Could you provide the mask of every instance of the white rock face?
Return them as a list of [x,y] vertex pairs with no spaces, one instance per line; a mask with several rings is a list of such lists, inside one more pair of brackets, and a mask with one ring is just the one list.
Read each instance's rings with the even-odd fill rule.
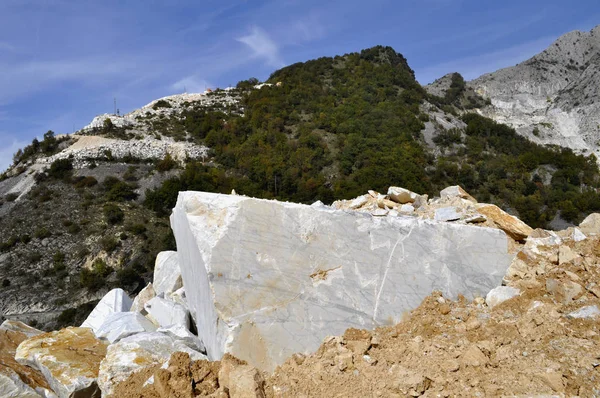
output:
[[174,352],[180,351],[189,353],[192,360],[197,360],[206,359],[205,355],[191,349],[180,341],[173,340],[172,338],[164,334],[156,332],[150,333],[141,333],[125,338],[117,343],[109,346],[105,357],[100,364],[100,368],[98,378],[98,384],[102,392],[102,396],[110,396],[113,392],[115,386],[129,377],[132,373],[145,367],[157,364],[162,365],[167,362]]
[[144,332],[151,332],[156,330],[156,326],[150,321],[138,312],[117,312],[109,315],[101,326],[97,329],[95,333],[98,338],[107,339],[111,344],[131,335]]
[[188,329],[181,325],[170,325],[172,326],[158,328],[157,331],[158,332],[165,334],[169,336],[173,339],[181,342],[190,348],[196,351],[202,352],[206,352],[206,349],[203,344],[199,337],[191,333]]
[[443,208],[439,208],[435,210],[434,219],[437,221],[453,221],[458,220],[461,218],[461,214],[458,212],[456,207],[445,207]]
[[[28,385],[24,383],[16,372],[9,370],[4,373],[0,373],[0,397],[5,398],[39,398],[44,396],[36,391]],[[56,395],[52,394],[51,396],[55,397]]]
[[585,154],[595,153],[597,157],[600,153],[599,139],[600,107],[600,89],[598,83],[600,76],[600,25],[589,32],[572,31],[560,37],[544,51],[517,65],[484,75],[468,83],[477,93],[491,100],[492,105],[478,111],[484,115],[514,127],[518,133],[539,144],[553,144],[567,147]]
[[579,309],[568,314],[567,317],[571,318],[580,319],[593,319],[599,317],[600,317],[600,309],[595,305],[591,306],[586,306]]
[[271,370],[294,352],[310,352],[316,350],[326,335],[339,335],[350,327],[367,328],[398,323],[405,312],[418,306],[424,297],[434,290],[441,290],[445,297],[484,295],[491,289],[499,285],[511,261],[507,236],[501,230],[437,222],[409,217],[374,217],[366,213],[337,210],[235,196],[195,192],[181,192],[171,217],[188,304],[197,321],[197,328],[211,359],[218,359],[227,351],[262,370]]
[[173,325],[180,325],[186,328],[189,328],[189,312],[181,305],[172,301],[159,297],[155,297],[146,303],[145,308],[149,318],[154,322],[161,327],[165,327]]
[[507,286],[500,286],[491,290],[486,296],[486,304],[491,308],[501,303],[519,295],[520,291],[519,289]]
[[168,294],[173,292],[182,287],[181,274],[178,259],[177,252],[173,251],[164,251],[157,254],[155,262],[155,266],[154,270],[153,283],[154,290],[157,296],[163,294]]
[[123,289],[118,288],[112,290],[105,295],[96,306],[85,321],[82,323],[81,327],[90,327],[95,333],[111,314],[118,312],[126,312],[130,310],[132,303],[132,301]]

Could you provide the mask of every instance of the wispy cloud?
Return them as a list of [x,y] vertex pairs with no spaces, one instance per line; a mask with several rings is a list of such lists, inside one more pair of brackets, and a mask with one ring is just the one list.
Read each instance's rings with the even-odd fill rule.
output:
[[448,73],[455,72],[460,72],[467,81],[478,77],[486,73],[490,73],[502,68],[513,66],[528,59],[547,48],[556,38],[548,36],[515,46],[509,47],[504,49],[475,56],[470,56],[453,60],[429,67],[420,69],[417,73],[417,79],[422,84],[426,84]]
[[176,92],[180,93],[186,91],[186,92],[199,93],[204,92],[206,88],[210,88],[211,84],[207,81],[196,76],[188,76],[170,85],[170,89]]
[[262,58],[266,61],[268,65],[275,67],[280,67],[284,65],[284,63],[280,55],[278,46],[264,30],[257,26],[253,26],[250,33],[237,39],[240,42],[248,46],[252,51],[255,58]]

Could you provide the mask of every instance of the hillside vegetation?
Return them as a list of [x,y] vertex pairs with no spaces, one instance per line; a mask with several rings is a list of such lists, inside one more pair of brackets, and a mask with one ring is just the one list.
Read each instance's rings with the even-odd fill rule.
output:
[[261,88],[255,78],[242,81],[233,90],[217,90],[204,98],[206,102],[162,99],[149,108],[136,111],[136,124],[116,125],[109,119],[85,134],[120,140],[127,147],[149,137],[157,144],[170,140],[211,148],[205,159],[176,161],[168,154],[162,159],[140,159],[127,152],[118,156],[107,149],[90,158],[61,157],[47,164],[34,163],[42,157],[56,156],[71,142],[66,138],[55,138],[51,132],[15,155],[15,165],[0,181],[9,187],[17,177],[35,175],[35,186],[26,194],[9,193],[0,198],[0,310],[16,314],[54,314],[41,320],[40,327],[60,316],[60,325],[73,323],[92,307],[86,304],[102,295],[109,287],[120,286],[135,294],[151,277],[156,252],[175,248],[167,219],[180,190],[194,190],[228,193],[233,189],[244,195],[306,203],[353,198],[371,189],[383,191],[389,186],[398,186],[433,196],[446,186],[460,184],[479,200],[496,204],[513,213],[533,227],[548,227],[555,218],[575,223],[588,213],[600,210],[600,179],[596,159],[574,154],[571,150],[537,145],[516,134],[513,129],[472,112],[482,100],[466,87],[460,74],[450,77],[448,93],[442,97],[429,94],[419,85],[405,58],[389,47],[379,46],[355,53],[294,64],[274,72]]

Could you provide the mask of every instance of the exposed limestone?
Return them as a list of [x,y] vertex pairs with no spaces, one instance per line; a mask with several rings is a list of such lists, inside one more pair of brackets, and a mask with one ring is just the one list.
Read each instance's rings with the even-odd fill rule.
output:
[[517,218],[508,214],[495,205],[489,204],[477,204],[476,207],[477,211],[482,214],[488,219],[492,220],[496,225],[514,239],[518,241],[523,240],[533,231],[533,229]]
[[134,299],[130,309],[131,312],[139,312],[143,314],[146,314],[144,307],[147,302],[156,296],[156,293],[151,282],[147,286],[142,289]]
[[37,370],[17,362],[14,357],[19,344],[29,338],[42,334],[43,332],[28,326],[18,321],[6,320],[0,326],[0,397],[13,398],[24,398],[55,397],[43,374]]
[[113,392],[115,385],[125,380],[133,373],[145,367],[156,365],[160,366],[166,363],[174,352],[180,351],[188,353],[193,360],[207,359],[204,355],[191,349],[181,342],[174,340],[170,337],[161,333],[153,332],[151,333],[141,333],[125,338],[118,342],[109,346],[105,356],[100,365],[98,380],[98,384],[102,392],[103,396],[110,396]]
[[141,314],[136,312],[117,312],[109,315],[101,326],[97,329],[95,333],[97,337],[108,340],[111,344],[131,335],[144,332],[151,332],[156,330],[156,326]]
[[157,296],[163,294],[169,294],[182,287],[181,274],[179,267],[177,252],[173,251],[164,251],[159,253],[156,258],[153,279],[153,284],[154,290]]
[[181,325],[170,325],[170,326],[158,328],[157,331],[158,332],[165,334],[169,336],[174,340],[178,340],[190,348],[199,352],[206,352],[206,349],[203,344],[199,337],[191,333],[188,329]]
[[569,318],[582,319],[594,319],[600,317],[600,308],[596,305],[591,306],[585,306],[577,310],[572,312],[567,315]]
[[493,289],[486,295],[485,301],[488,306],[492,308],[497,305],[503,302],[519,295],[520,291],[519,289],[507,286],[501,286]]
[[588,216],[580,223],[579,228],[581,232],[587,235],[600,235],[600,213],[593,213]]
[[106,354],[106,343],[97,339],[89,328],[76,328],[70,327],[59,331],[42,334],[21,342],[16,351],[15,358],[19,363],[38,369],[45,377],[54,392],[61,398],[65,398],[73,396],[82,397],[101,397],[96,382],[100,362]]
[[[325,336],[342,333],[348,327],[372,327],[397,322],[404,312],[413,308],[432,290],[440,290],[448,297],[483,295],[499,284],[512,258],[508,251],[508,239],[504,233],[495,229],[429,221],[413,217],[373,217],[367,214],[236,196],[191,192],[181,192],[171,220],[177,242],[181,269],[189,306],[196,318],[198,333],[203,339],[210,359],[218,359],[227,351],[263,370],[272,369],[294,352],[307,352],[315,349]],[[428,242],[435,250],[424,249],[423,242]]]
[[96,306],[85,321],[82,323],[81,327],[91,328],[95,333],[110,315],[116,312],[126,312],[130,310],[132,303],[132,301],[123,289],[118,288],[112,290],[105,295]]
[[457,211],[456,207],[442,207],[444,208],[439,208],[435,210],[434,220],[439,221],[455,221],[461,219],[461,214]]
[[189,329],[189,312],[181,305],[169,300],[160,297],[156,297],[145,303],[145,308],[148,318],[157,325],[163,327],[174,325],[179,325]]
[[461,198],[469,201],[473,203],[477,203],[477,200],[474,198],[460,186],[456,185],[457,186],[451,186],[444,189],[440,192],[440,196],[442,199],[453,198]]

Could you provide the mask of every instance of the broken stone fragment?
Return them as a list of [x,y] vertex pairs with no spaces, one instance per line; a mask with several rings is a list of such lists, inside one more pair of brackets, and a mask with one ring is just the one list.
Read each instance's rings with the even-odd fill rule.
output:
[[600,310],[597,305],[592,305],[590,306],[585,306],[577,310],[572,312],[567,315],[568,318],[577,319],[594,319],[600,316]]
[[402,204],[399,209],[401,212],[410,213],[414,212],[415,210],[415,208],[410,204]]
[[579,228],[583,234],[588,235],[600,235],[600,213],[593,213],[588,216],[580,223]]
[[232,369],[229,376],[229,394],[231,398],[263,398],[266,396],[264,390],[264,379],[257,369],[249,365],[240,365]]
[[16,350],[15,358],[19,363],[30,366],[42,372],[54,392],[61,398],[66,398],[74,396],[81,397],[100,397],[100,392],[97,385],[96,380],[100,363],[105,356],[107,344],[98,339],[89,328],[68,327],[68,328],[36,336],[22,342]]
[[179,351],[189,353],[191,360],[198,360],[207,359],[204,355],[191,349],[184,344],[164,334],[155,332],[136,334],[123,339],[116,343],[109,346],[105,357],[100,364],[98,378],[98,384],[102,392],[103,396],[110,396],[114,391],[116,385],[127,379],[133,373],[141,369],[149,366],[166,364],[172,354]]
[[566,305],[568,304],[578,297],[583,291],[582,286],[575,282],[569,280],[567,281],[560,281],[549,277],[546,281],[546,290],[550,293],[554,295],[560,302]]
[[493,221],[497,226],[515,240],[519,241],[523,240],[529,236],[533,230],[533,229],[522,221],[515,217],[510,215],[502,210],[497,206],[490,204],[475,204],[477,211],[482,214],[488,219]]
[[145,311],[144,306],[148,301],[155,297],[156,297],[156,293],[151,282],[140,291],[133,301],[133,303],[130,309],[131,312],[137,312],[141,313],[145,316]]
[[169,325],[171,326],[158,328],[157,332],[165,334],[169,336],[174,340],[180,341],[187,346],[196,351],[201,352],[207,352],[202,342],[199,337],[191,333],[188,329],[181,325]]
[[420,195],[409,190],[404,188],[398,187],[389,187],[387,194],[390,198],[394,202],[402,204],[411,203],[415,202]]
[[456,207],[442,207],[444,208],[439,208],[435,210],[434,220],[438,221],[455,221],[460,219],[462,215],[458,212]]
[[484,366],[488,364],[489,360],[487,357],[476,345],[472,344],[466,350],[460,357],[461,364],[464,366],[468,366],[475,367]]
[[447,187],[440,192],[440,197],[443,199],[459,198],[467,200],[473,203],[477,203],[477,200],[465,191],[462,187],[456,185]]
[[579,242],[584,240],[588,238],[587,237],[579,228],[573,228],[572,237],[572,238],[575,242]]
[[51,398],[56,397],[41,371],[19,363],[14,359],[16,351],[19,344],[29,338],[42,334],[42,331],[32,328],[22,322],[10,320],[5,320],[0,327],[0,397],[15,398],[37,398],[42,397]]
[[158,297],[162,294],[169,294],[182,287],[181,273],[179,265],[178,256],[176,251],[164,251],[159,253],[156,258],[153,279],[153,287],[156,294]]
[[172,301],[161,297],[155,297],[145,304],[145,308],[148,318],[160,327],[165,327],[173,325],[180,325],[189,330],[189,313],[183,306]]
[[104,322],[108,316],[116,312],[126,312],[130,310],[132,303],[132,301],[123,289],[118,288],[110,291],[103,297],[80,327],[85,327],[90,328],[95,332]]
[[500,286],[491,290],[486,296],[485,300],[487,305],[491,308],[497,305],[514,297],[516,297],[520,294],[520,290],[516,288],[507,286]]
[[389,372],[392,378],[392,387],[409,396],[421,396],[431,387],[431,380],[418,372],[395,364],[390,368]]
[[558,252],[559,260],[559,265],[563,265],[564,264],[572,261],[580,256],[572,250],[569,246],[563,245],[562,244],[559,248],[559,254]]
[[103,324],[99,327],[95,333],[97,337],[108,340],[111,344],[131,335],[144,332],[156,331],[156,326],[150,321],[138,312],[117,312],[108,316]]

